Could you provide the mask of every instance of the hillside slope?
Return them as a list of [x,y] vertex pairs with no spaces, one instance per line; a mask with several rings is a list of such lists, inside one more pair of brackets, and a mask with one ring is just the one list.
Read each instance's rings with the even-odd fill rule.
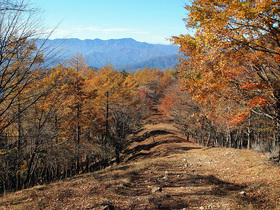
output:
[[186,140],[174,126],[172,120],[157,113],[145,120],[143,128],[134,135],[135,142],[128,147],[122,157],[123,164],[111,166],[103,170],[74,177],[64,181],[35,187],[14,193],[0,199],[1,209],[280,209],[280,167],[268,161],[267,156],[252,151],[221,148],[207,148],[198,146]]

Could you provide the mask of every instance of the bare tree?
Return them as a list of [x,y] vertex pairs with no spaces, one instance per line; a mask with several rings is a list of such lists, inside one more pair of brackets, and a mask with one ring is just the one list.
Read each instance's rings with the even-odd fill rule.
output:
[[[41,26],[40,18],[38,9],[33,7],[24,0],[0,0],[0,134],[1,144],[0,149],[7,155],[0,158],[1,166],[1,178],[4,191],[13,188],[20,189],[23,185],[21,176],[19,172],[20,168],[23,164],[23,155],[26,148],[26,140],[24,128],[24,115],[33,105],[50,91],[56,84],[45,85],[40,87],[40,91],[36,90],[36,83],[43,80],[47,76],[48,72],[42,67],[46,62],[46,56],[53,51],[50,46],[46,48],[46,43],[51,33],[45,33]],[[13,129],[13,124],[16,125],[16,132],[9,131],[9,128]]]
[[[44,74],[38,74],[38,68],[44,61],[44,57],[43,52],[47,50],[43,47],[50,34],[43,34],[41,29],[39,26],[39,17],[36,8],[31,8],[30,5],[23,0],[2,0],[0,7],[0,126],[0,136],[9,125],[17,120],[21,114],[27,110],[32,104],[42,96],[42,93],[34,97],[25,97],[24,92],[33,82],[42,78]],[[16,113],[12,115],[10,111],[15,106],[20,107]],[[44,36],[45,41],[41,42],[40,46],[36,45],[39,38]],[[49,91],[47,87],[45,91]]]

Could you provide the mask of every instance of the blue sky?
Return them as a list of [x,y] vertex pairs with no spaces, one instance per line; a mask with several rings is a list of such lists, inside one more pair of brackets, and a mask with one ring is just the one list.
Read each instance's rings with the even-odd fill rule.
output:
[[188,33],[183,20],[186,16],[185,4],[189,4],[189,0],[31,0],[31,3],[43,10],[43,14],[44,26],[48,28],[53,28],[60,23],[58,27],[51,38],[68,38],[91,39],[99,38],[104,40],[108,39],[133,38],[138,41],[152,43],[171,44],[166,39],[174,35],[184,34]]

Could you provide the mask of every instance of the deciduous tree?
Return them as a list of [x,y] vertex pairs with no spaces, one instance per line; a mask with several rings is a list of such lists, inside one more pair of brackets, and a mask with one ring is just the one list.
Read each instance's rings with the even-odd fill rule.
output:
[[279,66],[280,32],[279,28],[280,18],[279,14],[280,6],[279,2],[274,0],[258,1],[224,1],[214,0],[215,1],[194,0],[190,6],[186,6],[189,16],[185,19],[187,28],[191,29],[195,29],[195,35],[182,35],[172,38],[173,43],[180,45],[180,51],[189,58],[181,60],[181,73],[185,80],[185,87],[193,94],[195,99],[202,103],[208,103],[210,106],[212,102],[224,100],[230,100],[237,104],[241,101],[249,108],[243,113],[247,114],[249,109],[256,114],[264,115],[269,118],[275,121],[275,126],[279,127],[280,94],[279,93]]

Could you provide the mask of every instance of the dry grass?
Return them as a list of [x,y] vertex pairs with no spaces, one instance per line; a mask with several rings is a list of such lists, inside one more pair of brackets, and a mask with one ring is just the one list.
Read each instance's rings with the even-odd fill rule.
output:
[[[135,136],[141,140],[130,145],[123,157],[124,162],[119,165],[115,165],[94,173],[85,174],[47,185],[39,186],[13,193],[0,199],[0,209],[105,209],[104,205],[109,203],[117,209],[238,209],[280,209],[280,168],[268,161],[266,156],[252,151],[221,148],[203,148],[186,141],[172,125],[161,120],[162,116],[152,118],[154,124],[149,123]],[[153,193],[154,189],[161,189]],[[245,194],[239,195],[242,190]]]

